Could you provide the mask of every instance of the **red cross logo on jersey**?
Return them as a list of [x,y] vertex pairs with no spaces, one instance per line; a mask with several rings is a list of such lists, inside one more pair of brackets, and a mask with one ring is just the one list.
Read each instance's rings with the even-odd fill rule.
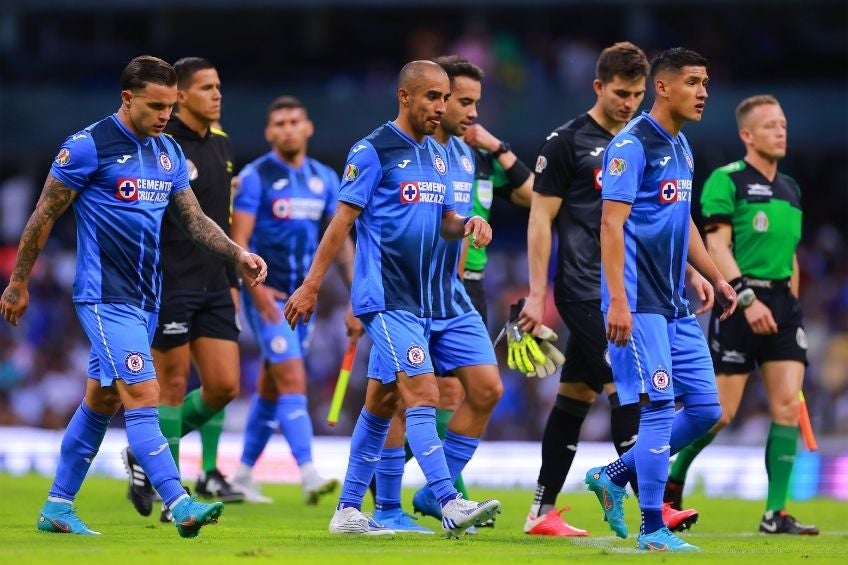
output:
[[402,182],[400,186],[400,202],[404,204],[410,204],[419,202],[420,191],[419,190],[418,183],[413,181]]
[[594,182],[594,187],[597,191],[602,189],[602,168],[594,168],[593,172]]
[[678,185],[677,180],[660,180],[659,197],[659,203],[664,204],[672,203],[678,201]]
[[136,201],[138,197],[137,183],[136,179],[126,178],[119,178],[117,181],[116,195],[118,199],[125,201]]

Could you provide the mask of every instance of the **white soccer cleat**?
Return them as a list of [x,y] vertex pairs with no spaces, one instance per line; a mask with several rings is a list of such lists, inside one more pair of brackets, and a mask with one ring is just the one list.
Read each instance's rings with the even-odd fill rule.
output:
[[337,479],[327,479],[315,475],[309,479],[304,478],[302,485],[303,500],[309,505],[317,505],[321,496],[331,493],[337,488],[339,483]]
[[372,536],[387,535],[394,535],[396,532],[383,526],[372,519],[372,518],[353,507],[347,507],[342,509],[336,510],[329,525],[329,532],[335,534],[355,534]]
[[244,501],[251,503],[259,503],[268,504],[273,502],[272,499],[262,494],[257,484],[252,479],[252,477],[237,474],[230,483],[232,488],[244,494]]
[[494,518],[501,510],[501,503],[495,499],[486,500],[480,503],[463,499],[458,494],[456,498],[450,501],[442,508],[442,526],[447,537],[460,537],[470,526],[475,526]]

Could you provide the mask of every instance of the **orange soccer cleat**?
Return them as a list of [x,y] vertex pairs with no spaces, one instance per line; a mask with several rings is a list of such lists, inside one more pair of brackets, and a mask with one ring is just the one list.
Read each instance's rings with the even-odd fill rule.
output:
[[588,531],[571,526],[561,517],[562,513],[571,509],[571,507],[567,506],[560,510],[553,509],[542,516],[536,517],[532,514],[528,514],[524,527],[524,533],[531,535],[566,537],[582,537],[590,535]]
[[669,530],[678,532],[688,529],[697,522],[699,514],[696,510],[692,509],[675,510],[670,502],[663,502],[662,518],[667,525]]

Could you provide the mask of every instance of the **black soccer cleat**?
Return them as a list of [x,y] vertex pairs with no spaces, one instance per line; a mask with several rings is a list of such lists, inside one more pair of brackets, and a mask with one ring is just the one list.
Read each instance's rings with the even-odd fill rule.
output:
[[779,512],[768,511],[764,514],[759,526],[759,532],[767,534],[813,535],[819,535],[819,529],[813,525],[806,525],[802,524],[784,510],[777,511]]
[[224,502],[243,502],[246,494],[239,490],[229,483],[217,468],[207,473],[202,472],[196,484],[196,494],[205,498],[212,498]]
[[129,479],[129,485],[127,495],[137,512],[143,516],[149,516],[152,511],[154,492],[152,484],[138,461],[132,453],[128,446],[122,450],[122,457]]

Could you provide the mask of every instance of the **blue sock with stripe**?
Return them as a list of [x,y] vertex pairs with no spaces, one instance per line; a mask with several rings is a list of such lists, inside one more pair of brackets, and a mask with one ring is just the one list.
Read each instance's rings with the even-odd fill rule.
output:
[[379,417],[370,413],[363,407],[352,434],[348,467],[338,504],[337,509],[351,507],[361,509],[362,502],[377,467],[389,429],[390,419]]
[[277,402],[273,400],[267,400],[254,393],[245,426],[241,463],[253,467],[264,450],[277,427],[276,412]]
[[98,451],[108,426],[111,416],[98,413],[87,406],[83,401],[74,414],[67,427],[62,439],[58,464],[53,484],[49,492],[51,498],[69,502],[73,502],[84,480],[92,462]]
[[460,434],[447,430],[443,441],[445,457],[450,474],[451,479],[455,481],[472,457],[480,443],[480,437],[472,437]]
[[313,430],[307,407],[307,397],[303,394],[285,394],[280,396],[277,402],[276,413],[283,434],[289,444],[293,456],[299,467],[312,461],[312,452]]
[[668,401],[649,402],[641,407],[641,414],[639,432],[636,443],[630,451],[634,452],[639,492],[639,504],[643,517],[641,529],[643,534],[649,534],[664,526],[661,515],[664,490],[668,474],[669,460],[671,452],[670,442],[674,412],[674,402]]
[[383,448],[381,459],[377,466],[376,475],[377,484],[375,506],[376,510],[386,511],[401,508],[401,491],[405,462],[405,450],[403,446],[399,447]]
[[168,446],[168,442],[162,434],[159,425],[157,408],[151,407],[144,407],[125,411],[126,430],[129,446],[133,453],[164,502],[169,506],[180,497],[187,494],[180,481],[179,473]]
[[457,496],[446,461],[442,443],[437,434],[436,424],[435,407],[428,407],[421,406],[406,409],[406,434],[408,443],[426,478],[428,485],[442,506]]

